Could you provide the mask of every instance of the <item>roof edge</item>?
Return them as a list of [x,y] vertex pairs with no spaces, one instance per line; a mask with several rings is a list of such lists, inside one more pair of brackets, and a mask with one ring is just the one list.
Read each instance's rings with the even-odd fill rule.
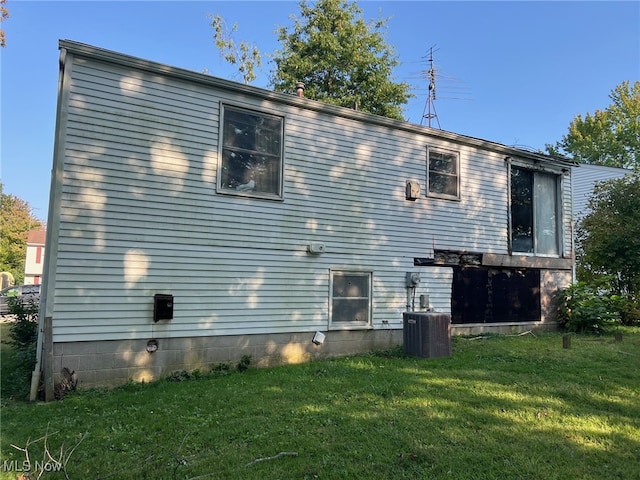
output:
[[513,147],[491,141],[393,119],[296,96],[295,94],[285,94],[243,84],[207,74],[172,66],[71,40],[59,39],[59,49],[77,56],[84,57],[146,71],[225,89],[246,95],[316,111],[364,122],[428,135],[445,140],[453,141],[480,148],[494,151],[509,156],[538,161],[550,162],[562,165],[573,166],[578,163],[570,159],[554,157],[546,154]]

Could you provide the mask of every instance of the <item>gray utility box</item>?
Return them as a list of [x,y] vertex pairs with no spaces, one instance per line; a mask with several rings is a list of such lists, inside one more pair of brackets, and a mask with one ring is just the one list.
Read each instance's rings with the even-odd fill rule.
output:
[[403,315],[403,334],[404,352],[408,355],[427,358],[446,357],[451,355],[451,343],[450,326],[451,322],[450,315],[446,314],[423,312],[405,312]]

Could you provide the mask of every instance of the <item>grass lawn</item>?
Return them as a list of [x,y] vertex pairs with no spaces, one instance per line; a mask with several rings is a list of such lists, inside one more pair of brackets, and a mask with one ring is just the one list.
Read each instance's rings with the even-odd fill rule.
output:
[[[210,374],[179,381],[164,380],[145,385],[131,384],[116,389],[79,391],[58,402],[33,404],[2,400],[0,454],[6,470],[24,460],[24,453],[12,447],[46,437],[47,448],[55,458],[69,457],[65,467],[70,479],[377,479],[640,479],[640,329],[625,329],[622,343],[612,336],[573,336],[570,349],[562,349],[562,334],[453,338],[453,356],[440,359],[405,358],[400,350],[280,367],[214,375]],[[32,464],[43,457],[44,439],[29,446]],[[61,472],[44,474],[44,478],[66,478]],[[0,478],[16,478],[16,473],[4,471]]]

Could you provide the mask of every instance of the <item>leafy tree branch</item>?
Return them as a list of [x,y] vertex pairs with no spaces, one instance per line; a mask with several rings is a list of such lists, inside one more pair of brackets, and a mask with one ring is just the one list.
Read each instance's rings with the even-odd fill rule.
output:
[[223,19],[220,15],[209,15],[210,24],[214,31],[214,37],[216,45],[225,61],[233,65],[237,65],[239,73],[241,74],[245,84],[250,84],[256,77],[255,69],[260,67],[262,63],[261,54],[256,46],[243,41],[238,44],[232,37],[239,27],[235,23],[229,31]]
[[568,132],[562,139],[554,145],[547,145],[547,151],[552,153],[561,153],[571,156],[581,163],[593,164],[624,168],[640,168],[640,81],[633,82],[625,81],[613,89],[609,96],[612,102],[605,110],[597,110],[593,113],[587,113],[584,117],[580,114],[576,116],[569,126]]
[[[10,17],[9,12],[5,6],[7,0],[0,0],[0,24],[5,21]],[[0,28],[0,47],[6,47],[6,35],[4,29]]]

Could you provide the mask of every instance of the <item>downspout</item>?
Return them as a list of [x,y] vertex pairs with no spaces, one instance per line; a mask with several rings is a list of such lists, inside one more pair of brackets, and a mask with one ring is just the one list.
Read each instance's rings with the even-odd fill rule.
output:
[[[36,350],[36,363],[32,374],[29,400],[34,402],[37,398],[39,387],[44,369],[45,400],[49,401],[54,399],[52,336],[52,317],[54,301],[56,265],[57,261],[60,202],[60,194],[64,162],[65,136],[71,67],[67,65],[67,50],[62,48],[60,53],[58,91],[52,172],[51,177],[45,248],[45,261],[43,271],[43,279],[38,319],[38,326]],[[43,350],[47,353],[43,359]]]

